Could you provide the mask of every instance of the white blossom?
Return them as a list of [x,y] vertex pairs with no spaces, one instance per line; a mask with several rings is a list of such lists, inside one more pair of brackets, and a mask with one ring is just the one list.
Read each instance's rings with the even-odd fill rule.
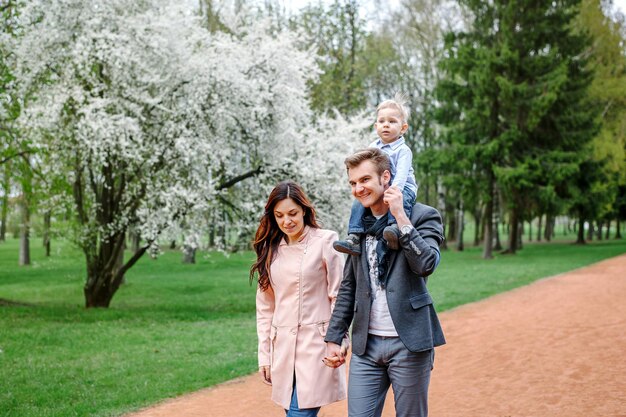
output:
[[[301,183],[313,200],[326,227],[341,229],[347,221],[350,199],[343,160],[348,153],[369,143],[368,126],[371,122],[363,117],[345,121],[342,117],[314,119],[307,98],[306,80],[318,74],[313,53],[296,48],[298,34],[285,30],[277,34],[270,29],[270,22],[244,17],[233,19],[229,33],[210,33],[185,6],[163,0],[88,2],[81,0],[33,0],[21,4],[22,33],[15,47],[15,66],[24,98],[29,97],[19,122],[46,156],[46,174],[68,184],[66,197],[75,196],[80,188],[85,215],[78,239],[85,247],[96,239],[102,242],[132,226],[155,247],[159,237],[185,232],[185,243],[196,249],[200,244],[207,222],[229,223],[248,233],[255,228],[269,190],[281,179],[291,178]],[[229,200],[237,209],[236,219],[218,219],[210,214]],[[229,180],[262,167],[259,173],[228,188],[222,188]],[[114,214],[104,205],[108,191],[120,198]],[[61,204],[58,197],[51,196],[50,204]]]

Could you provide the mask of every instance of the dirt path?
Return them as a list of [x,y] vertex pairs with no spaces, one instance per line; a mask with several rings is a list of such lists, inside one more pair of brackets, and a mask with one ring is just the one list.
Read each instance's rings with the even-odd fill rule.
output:
[[[569,416],[626,416],[626,254],[572,272],[541,280],[530,285],[443,313],[440,317],[449,344],[437,350],[430,392],[430,417],[458,416],[462,417],[483,416],[496,417],[521,416],[528,417]],[[126,417],[285,417],[282,409],[269,400],[270,388],[262,384],[256,374],[165,402]],[[346,401],[322,408],[320,417],[346,417]],[[384,417],[394,416],[392,400],[389,396]]]

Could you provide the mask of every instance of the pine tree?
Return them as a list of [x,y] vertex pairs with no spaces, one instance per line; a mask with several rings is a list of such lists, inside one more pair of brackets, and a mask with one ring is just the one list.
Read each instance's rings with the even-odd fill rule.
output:
[[[587,89],[592,79],[584,52],[589,44],[589,38],[584,33],[572,31],[572,20],[578,12],[576,0],[541,2],[525,0],[485,2],[471,0],[463,2],[475,17],[472,27],[465,32],[448,37],[449,54],[444,63],[449,78],[440,85],[444,104],[440,120],[449,127],[448,135],[450,146],[444,152],[456,162],[455,173],[471,174],[486,202],[486,232],[490,231],[491,196],[495,180],[507,203],[511,228],[507,252],[515,253],[519,236],[518,226],[540,198],[554,197],[565,194],[564,182],[577,172],[583,150],[597,130],[594,120],[598,111],[587,100]],[[489,255],[490,236],[485,235],[485,256]],[[469,165],[477,169],[468,170]]]
[[495,177],[493,168],[501,152],[499,116],[501,107],[499,87],[494,81],[503,70],[498,45],[500,33],[494,29],[495,9],[483,2],[473,1],[465,5],[473,12],[474,18],[472,26],[469,30],[458,33],[447,33],[445,40],[445,53],[441,65],[445,75],[438,83],[436,93],[441,105],[436,114],[437,121],[445,127],[442,133],[444,145],[438,156],[433,159],[435,167],[445,175],[444,180],[448,189],[453,189],[466,194],[473,193],[475,200],[485,201],[485,233],[483,258],[492,258],[492,230],[493,198]]

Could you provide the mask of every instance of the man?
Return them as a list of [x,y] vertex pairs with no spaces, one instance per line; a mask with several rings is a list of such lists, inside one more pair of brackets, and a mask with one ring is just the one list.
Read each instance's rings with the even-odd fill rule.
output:
[[[427,277],[434,271],[439,261],[439,245],[443,239],[443,229],[440,215],[434,208],[418,203],[414,205],[410,219],[403,210],[402,191],[389,185],[391,179],[389,158],[382,150],[369,148],[357,152],[345,160],[353,196],[367,209],[363,219],[366,226],[365,238],[361,239],[361,255],[350,256],[345,266],[343,279],[325,338],[327,345],[327,357],[335,360],[326,362],[334,368],[346,361],[340,349],[341,340],[352,323],[352,348],[348,392],[348,417],[379,417],[382,412],[386,394],[391,383],[393,389],[397,416],[428,416],[427,396],[434,356],[434,347],[446,343],[426,285]],[[382,235],[389,212],[395,217],[401,232],[399,240],[400,248],[396,251],[388,249]]]

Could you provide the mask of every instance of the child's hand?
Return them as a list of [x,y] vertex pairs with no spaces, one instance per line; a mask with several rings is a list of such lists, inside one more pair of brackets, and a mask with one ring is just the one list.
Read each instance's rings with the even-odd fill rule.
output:
[[392,215],[396,218],[401,214],[399,213],[404,213],[403,204],[403,196],[401,190],[395,186],[390,186],[384,193],[383,200],[385,204],[387,204]]

